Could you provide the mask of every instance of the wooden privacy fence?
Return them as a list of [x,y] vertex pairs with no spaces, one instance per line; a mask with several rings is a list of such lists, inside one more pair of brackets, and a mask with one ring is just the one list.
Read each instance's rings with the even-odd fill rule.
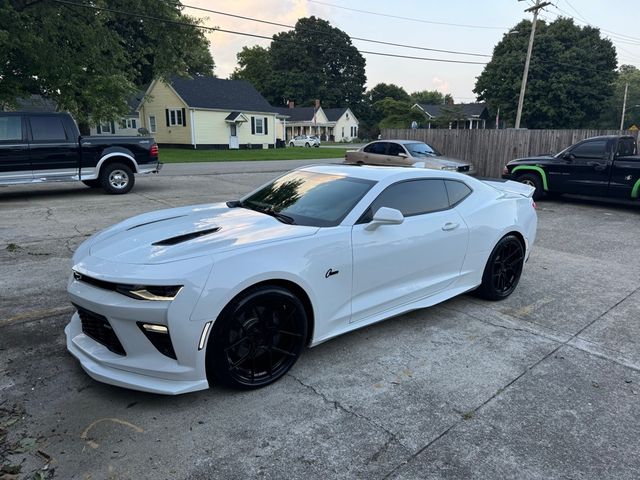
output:
[[558,152],[578,141],[593,136],[615,134],[625,134],[637,136],[637,132],[612,130],[525,130],[505,129],[501,130],[439,129],[382,129],[382,139],[403,139],[427,142],[446,156],[472,162],[475,166],[479,176],[494,177],[500,177],[504,165],[512,159],[535,155],[541,155]]

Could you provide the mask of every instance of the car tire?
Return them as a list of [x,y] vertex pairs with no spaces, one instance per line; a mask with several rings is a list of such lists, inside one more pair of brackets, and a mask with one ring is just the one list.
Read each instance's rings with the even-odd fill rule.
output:
[[525,250],[521,240],[516,235],[510,234],[500,239],[492,251],[490,255],[484,270],[481,285],[474,293],[480,297],[489,300],[502,300],[508,297],[516,288],[520,278],[524,264]]
[[87,186],[87,187],[92,188],[99,188],[101,185],[99,180],[97,179],[93,179],[95,180],[84,180],[81,182]]
[[244,389],[261,388],[276,381],[286,374],[296,362],[306,343],[307,333],[307,315],[303,303],[287,289],[273,285],[261,285],[245,292],[230,302],[223,310],[214,326],[207,352],[207,372],[222,383],[233,388]]
[[306,144],[305,142],[305,147],[309,148],[311,145],[307,142]]
[[111,163],[102,169],[99,179],[101,187],[108,193],[113,194],[124,194],[129,192],[133,187],[135,183],[135,178],[133,172],[127,165],[120,163]]
[[535,189],[533,196],[533,199],[537,201],[542,197],[544,192],[543,187],[542,181],[539,175],[532,173],[525,173],[527,174],[522,174],[517,177],[516,180],[521,183],[534,187]]

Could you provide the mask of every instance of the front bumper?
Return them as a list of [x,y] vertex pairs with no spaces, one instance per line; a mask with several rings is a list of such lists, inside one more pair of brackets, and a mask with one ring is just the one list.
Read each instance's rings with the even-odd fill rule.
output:
[[[78,312],[74,314],[65,329],[67,348],[80,362],[83,369],[94,379],[113,385],[147,392],[173,395],[205,389],[209,386],[206,373],[206,349],[197,349],[206,321],[193,321],[190,317],[199,297],[210,268],[205,268],[198,271],[191,271],[196,284],[186,284],[173,301],[153,301],[133,299],[117,292],[101,288],[70,276],[67,289],[72,303],[84,312],[88,312],[107,321],[105,328],[114,333],[124,352],[118,354],[110,345],[89,329],[83,330],[82,321]],[[141,322],[167,327],[175,358],[163,354],[140,328]],[[150,280],[154,276],[166,276],[166,270],[142,265],[134,271],[142,279]],[[107,281],[127,283],[126,278],[121,277],[98,275],[84,267],[81,274]],[[107,265],[102,261],[102,267],[108,271]]]

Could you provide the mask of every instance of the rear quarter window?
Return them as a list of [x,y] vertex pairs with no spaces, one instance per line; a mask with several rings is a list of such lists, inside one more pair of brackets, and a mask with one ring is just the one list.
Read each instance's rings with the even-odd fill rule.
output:
[[376,154],[385,154],[386,152],[386,142],[377,142],[369,145],[364,148],[363,151],[367,153]]
[[20,142],[23,140],[22,121],[22,117],[18,116],[0,116],[0,142]]
[[445,185],[447,192],[449,203],[452,207],[460,203],[471,194],[472,190],[464,183],[460,181],[449,180],[445,180]]

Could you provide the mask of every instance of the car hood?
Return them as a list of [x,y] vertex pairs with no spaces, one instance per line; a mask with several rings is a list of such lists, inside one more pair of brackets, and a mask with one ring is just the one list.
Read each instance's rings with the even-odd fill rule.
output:
[[131,218],[105,230],[90,239],[89,251],[92,256],[119,263],[140,264],[155,264],[164,263],[223,252],[235,248],[251,246],[312,235],[318,231],[318,227],[314,227],[285,224],[268,215],[243,208],[229,208],[223,203],[164,210]]

